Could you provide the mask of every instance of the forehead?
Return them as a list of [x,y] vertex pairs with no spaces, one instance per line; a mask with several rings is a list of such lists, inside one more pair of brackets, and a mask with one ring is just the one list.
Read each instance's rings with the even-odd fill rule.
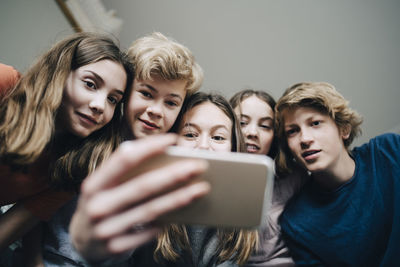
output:
[[149,85],[158,91],[158,93],[167,94],[172,94],[182,96],[186,95],[186,89],[187,81],[178,79],[179,80],[166,80],[162,78],[159,76],[152,76],[151,79],[147,80],[143,80],[137,79],[134,80],[134,85],[137,84],[145,84]]
[[280,112],[283,120],[285,124],[295,123],[299,123],[317,117],[324,117],[325,119],[329,119],[333,121],[333,119],[325,112],[323,112],[316,108],[310,107],[289,107],[291,108],[286,108]]
[[196,106],[190,110],[186,112],[183,118],[183,123],[191,123],[196,124],[199,126],[203,126],[212,127],[218,125],[223,125],[228,128],[232,128],[232,120],[218,107],[214,104],[210,102],[206,102]]
[[257,117],[262,117],[267,116],[272,117],[274,113],[274,112],[268,103],[261,99],[255,95],[252,95],[242,100],[242,102],[235,109],[236,112],[240,112],[239,111],[243,114],[253,114],[259,116]]
[[125,85],[127,77],[125,70],[122,65],[118,62],[108,59],[104,59],[99,61],[82,66],[72,72],[86,73],[90,73],[102,79],[106,84],[119,90],[124,91],[125,89]]

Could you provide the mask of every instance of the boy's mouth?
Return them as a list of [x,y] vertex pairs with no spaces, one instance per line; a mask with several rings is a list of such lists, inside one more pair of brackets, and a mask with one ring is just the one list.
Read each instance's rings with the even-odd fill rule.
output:
[[304,152],[300,155],[306,160],[311,160],[315,158],[317,153],[318,153],[322,150],[308,150]]

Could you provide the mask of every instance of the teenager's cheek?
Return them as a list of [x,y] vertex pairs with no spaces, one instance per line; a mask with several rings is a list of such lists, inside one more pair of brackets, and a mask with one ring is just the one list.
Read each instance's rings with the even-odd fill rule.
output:
[[169,131],[175,122],[178,116],[180,109],[181,108],[179,108],[166,113],[165,116],[165,123],[167,130],[168,131]]

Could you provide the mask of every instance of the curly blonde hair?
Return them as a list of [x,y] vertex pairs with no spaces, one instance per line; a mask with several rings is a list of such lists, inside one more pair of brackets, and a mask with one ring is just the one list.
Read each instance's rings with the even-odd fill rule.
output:
[[195,60],[194,56],[188,48],[169,38],[158,32],[155,32],[151,34],[138,39],[134,42],[128,50],[128,54],[131,58],[136,72],[135,79],[140,80],[152,80],[152,76],[158,76],[165,80],[182,80],[186,81],[186,88],[188,95],[198,91],[203,81],[203,71],[199,64]]

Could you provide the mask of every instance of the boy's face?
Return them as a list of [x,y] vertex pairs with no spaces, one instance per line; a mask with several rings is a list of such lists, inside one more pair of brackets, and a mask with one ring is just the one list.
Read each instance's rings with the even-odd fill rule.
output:
[[169,81],[158,77],[153,77],[153,80],[134,80],[132,91],[125,112],[127,122],[133,135],[137,138],[145,137],[145,136],[167,132],[173,125],[180,111],[186,95],[186,81],[180,80]]
[[289,148],[297,161],[310,171],[314,173],[323,172],[328,172],[332,173],[337,171],[344,166],[347,152],[343,142],[348,136],[341,133],[335,122],[329,116],[322,113],[315,109],[306,107],[298,107],[300,108],[287,109],[282,112],[286,137]]

